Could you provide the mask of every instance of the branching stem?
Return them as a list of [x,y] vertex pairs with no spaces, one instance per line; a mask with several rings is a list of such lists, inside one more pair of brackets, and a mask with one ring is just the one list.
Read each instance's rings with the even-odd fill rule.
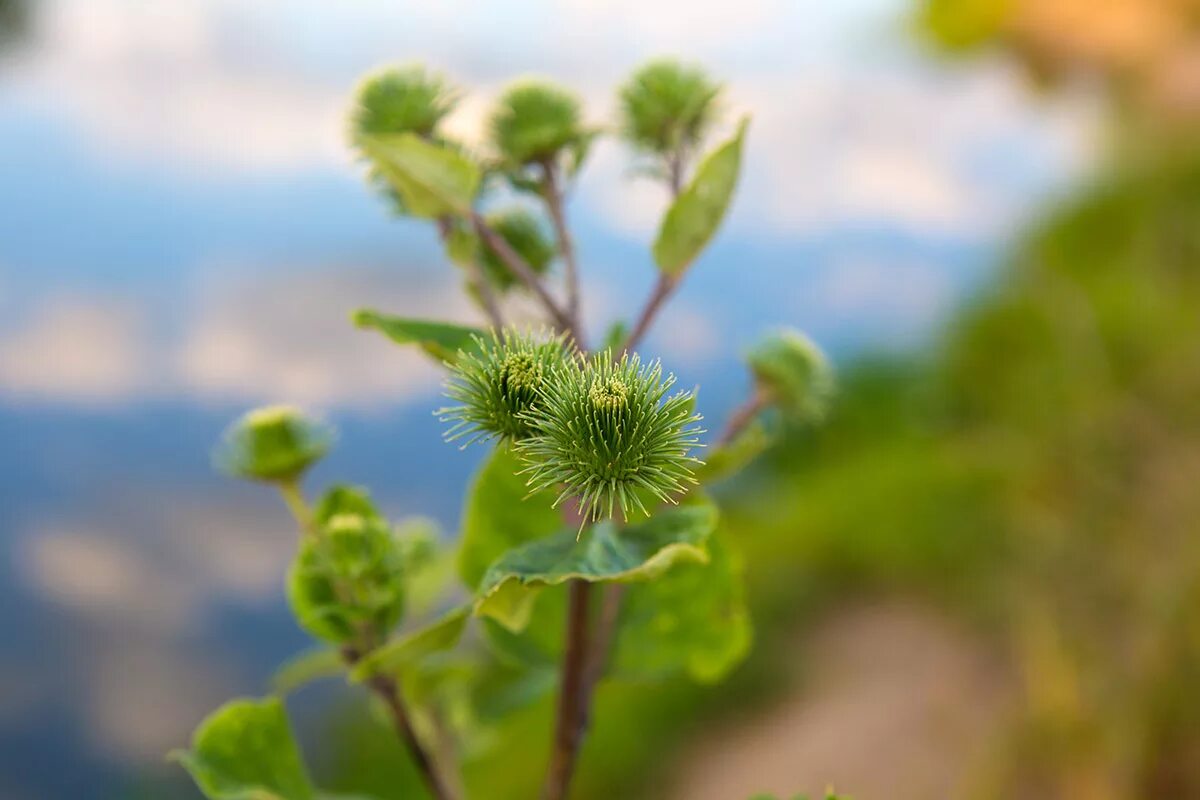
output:
[[[477,258],[471,258],[466,266],[472,283],[477,288],[481,305],[490,325],[497,330],[504,328],[504,320],[493,288]],[[448,243],[452,230],[450,217],[440,217],[437,221],[438,232],[444,244]]]
[[495,252],[519,281],[535,294],[558,328],[571,334],[578,344],[582,342],[580,332],[572,316],[560,306],[531,267],[509,244],[503,237],[488,225],[481,215],[472,211],[471,221],[478,234],[487,246]]
[[558,171],[554,162],[548,160],[541,164],[542,174],[543,194],[555,231],[558,249],[563,258],[565,267],[566,301],[566,311],[578,328],[581,324],[579,273],[573,242],[565,220],[565,197],[558,179]]

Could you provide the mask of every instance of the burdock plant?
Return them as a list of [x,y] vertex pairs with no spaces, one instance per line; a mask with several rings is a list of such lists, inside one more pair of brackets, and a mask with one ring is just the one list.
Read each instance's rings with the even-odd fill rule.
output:
[[[333,485],[311,506],[300,484],[333,443],[332,429],[298,409],[285,405],[251,412],[230,427],[216,461],[234,476],[277,486],[301,531],[286,593],[297,621],[323,645],[285,664],[274,683],[280,695],[316,678],[340,674],[369,691],[389,718],[428,794],[438,799],[497,796],[485,766],[491,749],[514,739],[506,716],[555,692],[556,710],[542,798],[567,798],[597,683],[675,679],[717,682],[743,659],[751,638],[735,544],[725,535],[706,485],[737,472],[770,444],[780,422],[809,425],[820,417],[832,386],[827,363],[813,344],[797,332],[775,332],[749,352],[753,391],[704,450],[695,391],[681,391],[659,360],[639,353],[660,312],[714,236],[733,200],[748,123],[721,119],[720,87],[699,68],[663,59],[638,70],[619,92],[620,118],[609,126],[591,124],[574,93],[545,81],[523,80],[500,95],[481,143],[454,142],[442,127],[460,95],[447,80],[420,67],[386,70],[363,82],[350,115],[350,143],[405,218],[430,222],[479,310],[478,325],[461,325],[358,309],[352,319],[403,346],[417,346],[445,369],[448,404],[436,410],[450,442],[489,447],[465,500],[461,531],[451,545],[439,545],[425,523],[392,524],[361,488]],[[566,216],[573,183],[599,131],[615,130],[672,197],[651,248],[657,277],[645,302],[609,327],[603,348],[592,351],[584,323],[579,261]],[[203,721],[182,761],[207,797],[306,800],[321,797],[304,768],[279,699],[233,701]],[[558,681],[544,680],[550,663],[559,663]],[[472,759],[465,784],[457,763]],[[408,796],[414,788],[397,786],[391,795]],[[531,302],[543,320],[528,320]],[[522,739],[522,752],[541,750]]]

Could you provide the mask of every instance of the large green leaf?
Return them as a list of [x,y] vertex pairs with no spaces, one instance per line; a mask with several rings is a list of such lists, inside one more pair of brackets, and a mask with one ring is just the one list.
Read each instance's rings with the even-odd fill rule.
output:
[[439,362],[454,362],[460,350],[469,350],[475,346],[474,336],[483,336],[484,332],[477,328],[450,323],[402,318],[367,309],[359,309],[352,314],[353,323],[360,328],[378,330],[398,344],[416,344]]
[[341,653],[334,647],[317,647],[302,652],[290,658],[276,670],[271,680],[271,689],[278,694],[287,694],[311,682],[340,675],[345,667]]
[[715,234],[728,208],[739,177],[743,142],[749,119],[743,119],[735,136],[708,155],[700,165],[692,181],[675,200],[663,218],[653,250],[654,259],[660,271],[671,277],[678,277],[688,268]]
[[380,673],[396,674],[402,672],[404,668],[425,656],[453,648],[461,636],[469,616],[470,608],[464,606],[451,611],[424,627],[396,638],[375,649],[361,660],[351,672],[352,680],[361,681]]
[[499,445],[484,463],[469,490],[463,513],[463,527],[458,562],[459,574],[468,587],[477,587],[489,566],[510,549],[555,533],[562,525],[560,513],[550,507],[555,496],[548,491],[529,496],[524,479],[515,473],[524,466],[506,445]]
[[717,531],[707,540],[709,562],[681,564],[656,580],[631,586],[623,598],[612,666],[615,676],[638,679],[660,679],[683,673],[700,682],[714,682],[722,678],[747,655],[751,642],[751,626],[745,603],[741,559]]
[[190,773],[203,794],[211,800],[314,800],[316,793],[302,762],[299,750],[292,735],[282,702],[275,697],[260,700],[240,699],[227,703],[204,720],[194,733],[191,750],[171,753]]
[[431,218],[468,214],[481,183],[481,172],[478,166],[462,153],[448,147],[427,141],[411,133],[365,136],[359,139],[361,148],[381,175],[388,181],[404,201],[405,208],[415,216]]
[[593,582],[634,582],[658,577],[674,564],[687,562],[702,563],[708,559],[704,546],[716,523],[716,509],[710,504],[696,504],[664,511],[644,522],[621,528],[609,521],[592,526],[577,539],[575,530],[564,530],[553,536],[534,541],[506,553],[489,568],[479,588],[475,608],[477,614],[490,617],[513,630],[521,630],[528,623],[537,589],[577,579]]

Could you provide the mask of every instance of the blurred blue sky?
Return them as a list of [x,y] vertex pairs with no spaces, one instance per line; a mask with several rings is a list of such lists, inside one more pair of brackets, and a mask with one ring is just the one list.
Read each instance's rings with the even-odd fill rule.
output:
[[[344,113],[358,78],[380,64],[420,60],[444,71],[468,91],[450,129],[477,142],[491,100],[511,79],[535,72],[577,87],[594,123],[611,120],[614,85],[645,58],[668,53],[700,61],[726,82],[726,122],[753,115],[746,169],[734,214],[646,345],[687,383],[701,385],[701,410],[717,421],[745,389],[737,354],[771,324],[799,325],[842,359],[867,349],[918,347],[963,296],[985,280],[1008,235],[1089,164],[1095,129],[1087,97],[1037,98],[1003,62],[939,65],[907,40],[903,1],[859,0],[842,2],[577,0],[510,2],[267,0],[38,0],[28,33],[0,57],[0,450],[0,551],[10,572],[0,584],[0,797],[15,799],[99,796],[80,787],[116,787],[132,770],[153,769],[207,709],[231,693],[257,691],[266,668],[303,641],[283,614],[279,585],[293,537],[272,498],[209,474],[207,450],[228,418],[254,403],[289,399],[325,410],[343,429],[342,447],[317,476],[371,484],[393,513],[432,515],[453,531],[459,493],[475,457],[442,445],[432,419],[439,375],[420,360],[346,324],[347,312],[362,303],[401,313],[472,318],[430,229],[394,219],[366,186],[344,142]],[[647,249],[665,198],[651,183],[630,179],[628,153],[610,141],[600,146],[571,196],[594,331],[640,302],[654,277]]]

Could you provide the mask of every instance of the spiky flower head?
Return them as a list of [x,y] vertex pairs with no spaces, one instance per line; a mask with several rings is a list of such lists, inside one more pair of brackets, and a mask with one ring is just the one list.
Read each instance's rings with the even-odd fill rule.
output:
[[693,147],[701,141],[715,116],[720,86],[709,79],[702,69],[671,59],[658,59],[647,64],[635,72],[619,92],[622,135],[638,149],[665,155],[684,147]]
[[445,394],[460,405],[442,408],[435,412],[445,422],[453,423],[444,436],[449,441],[466,438],[465,446],[474,442],[495,439],[518,441],[531,435],[538,427],[538,415],[534,413],[541,403],[542,392],[556,367],[570,358],[564,336],[505,329],[487,337],[475,336],[475,349],[462,352],[451,367]]
[[422,65],[385,69],[367,78],[359,87],[352,116],[352,137],[405,133],[412,133],[422,137],[432,136],[441,120],[453,110],[458,100],[458,94],[441,75],[427,71]]
[[[556,254],[556,249],[545,232],[543,226],[534,215],[522,208],[515,208],[489,215],[488,223],[525,261],[539,275],[545,274]],[[506,291],[516,285],[516,280],[506,264],[493,249],[485,243],[480,245],[480,259],[488,279],[499,291]]]
[[499,155],[511,165],[520,166],[553,159],[566,149],[579,147],[589,136],[582,123],[580,103],[573,94],[552,84],[535,81],[526,81],[513,86],[502,95],[490,120],[490,132],[492,143]]
[[336,643],[346,643],[363,636],[374,638],[387,633],[398,623],[403,612],[405,567],[402,548],[386,521],[377,511],[363,490],[339,486],[328,491],[313,515],[313,534],[303,540],[288,574],[288,600],[296,618],[304,628],[315,636]]
[[214,461],[221,470],[238,477],[269,482],[286,482],[296,480],[314,463],[325,455],[333,443],[334,433],[330,426],[292,406],[276,405],[253,410],[236,421],[227,429],[214,453]]
[[585,521],[613,515],[617,507],[626,519],[634,509],[647,513],[646,498],[672,502],[694,482],[693,467],[701,462],[689,454],[698,444],[700,416],[693,412],[694,396],[688,391],[667,395],[676,380],[672,374],[664,375],[660,362],[643,363],[637,355],[625,355],[617,362],[606,350],[586,362],[579,360],[560,363],[552,379],[544,383],[538,412],[540,419],[535,433],[517,443],[518,451],[529,466],[525,471],[531,490],[553,489],[559,493],[558,501],[574,497]]
[[748,353],[747,360],[760,391],[765,392],[770,401],[791,417],[803,420],[817,420],[824,414],[833,391],[834,383],[832,368],[823,353],[813,341],[797,330],[785,328],[774,332],[763,339]]

